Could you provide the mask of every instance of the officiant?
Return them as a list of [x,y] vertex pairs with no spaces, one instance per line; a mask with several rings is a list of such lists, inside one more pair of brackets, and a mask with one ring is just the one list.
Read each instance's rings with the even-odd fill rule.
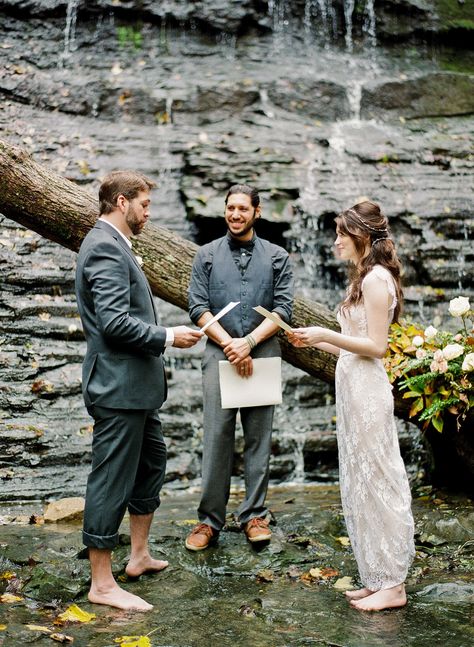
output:
[[269,465],[274,405],[233,408],[222,408],[219,380],[219,361],[228,360],[243,381],[252,375],[254,358],[280,357],[280,347],[275,335],[279,329],[277,325],[254,310],[255,306],[261,305],[286,323],[290,322],[293,299],[293,280],[288,253],[282,248],[256,236],[255,225],[261,214],[260,198],[257,189],[237,183],[230,188],[225,199],[226,235],[201,247],[195,256],[189,290],[189,313],[192,321],[201,328],[231,301],[239,304],[206,328],[207,341],[202,363],[203,381],[203,423],[202,492],[198,512],[199,521],[185,541],[186,548],[193,551],[203,550],[216,541],[225,521],[233,464],[236,418],[239,410],[244,439],[244,461],[245,497],[238,510],[238,517],[249,542],[270,541],[271,535],[267,509],[265,505],[269,476]]

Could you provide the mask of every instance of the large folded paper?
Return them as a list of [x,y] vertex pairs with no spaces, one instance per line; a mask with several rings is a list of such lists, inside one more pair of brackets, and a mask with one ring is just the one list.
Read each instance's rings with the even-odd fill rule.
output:
[[235,367],[227,361],[219,361],[219,377],[222,409],[270,405],[282,403],[281,368],[281,357],[275,357],[253,359],[253,374],[249,377],[243,377],[239,375]]

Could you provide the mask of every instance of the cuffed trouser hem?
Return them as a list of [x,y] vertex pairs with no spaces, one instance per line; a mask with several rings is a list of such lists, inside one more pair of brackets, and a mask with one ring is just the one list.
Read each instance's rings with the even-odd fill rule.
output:
[[199,514],[198,515],[199,523],[203,523],[209,526],[218,533],[222,530],[224,524],[220,525],[216,522],[212,520],[207,516]]
[[105,550],[111,550],[115,548],[119,542],[119,534],[118,532],[111,535],[103,536],[93,535],[83,531],[82,535],[83,539],[83,544],[88,547],[93,548]]
[[161,502],[160,497],[154,497],[146,499],[136,499],[129,501],[128,506],[128,510],[130,514],[137,515],[144,515],[152,513],[159,507]]
[[268,509],[264,509],[264,510],[258,513],[254,512],[249,512],[245,514],[238,517],[238,520],[241,526],[241,527],[245,526],[248,522],[255,518],[262,518],[264,519],[268,517],[269,513]]

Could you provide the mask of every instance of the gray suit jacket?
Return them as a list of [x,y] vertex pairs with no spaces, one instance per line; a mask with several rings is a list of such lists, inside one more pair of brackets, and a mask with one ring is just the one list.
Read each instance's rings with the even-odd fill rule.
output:
[[120,235],[108,224],[99,220],[83,241],[77,258],[76,281],[76,296],[87,344],[87,349],[83,365],[82,389],[86,406],[96,405],[110,408],[129,409],[152,409],[160,407],[166,398],[166,384],[162,356],[165,349],[166,329],[158,324],[151,291],[147,280],[132,251]]

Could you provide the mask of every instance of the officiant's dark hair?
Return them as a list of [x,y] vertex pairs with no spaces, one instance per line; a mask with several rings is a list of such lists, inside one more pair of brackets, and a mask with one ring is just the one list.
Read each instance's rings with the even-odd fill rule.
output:
[[100,215],[104,215],[112,212],[116,208],[118,196],[122,195],[128,200],[132,200],[137,197],[141,191],[149,191],[157,185],[149,178],[137,172],[128,170],[114,171],[108,174],[103,180],[99,189],[99,203]]
[[244,184],[235,184],[230,187],[226,196],[225,201],[226,206],[230,195],[237,194],[244,194],[250,196],[252,207],[257,208],[260,204],[260,197],[257,189],[248,185]]
[[403,302],[403,295],[400,276],[401,272],[401,264],[397,255],[388,220],[381,210],[378,204],[365,200],[342,212],[335,219],[337,227],[341,233],[350,237],[360,258],[358,266],[352,266],[350,273],[350,287],[347,296],[341,306],[343,310],[362,301],[362,283],[364,278],[375,265],[381,265],[390,272],[394,280],[397,301],[394,311],[393,321],[398,322]]

